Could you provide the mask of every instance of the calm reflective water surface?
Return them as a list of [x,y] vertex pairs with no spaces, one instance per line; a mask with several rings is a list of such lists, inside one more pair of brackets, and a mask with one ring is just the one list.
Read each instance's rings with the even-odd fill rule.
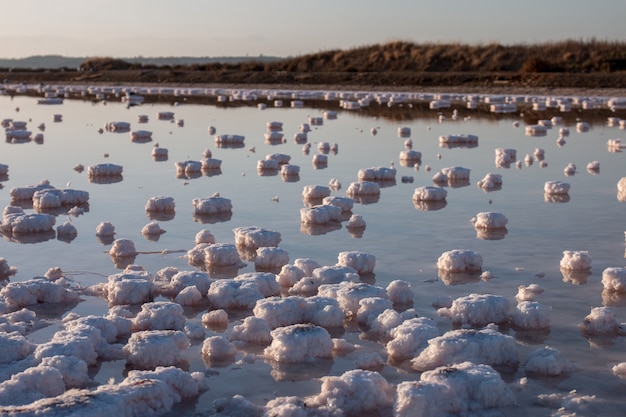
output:
[[[121,271],[125,265],[115,265],[108,253],[111,244],[95,237],[96,226],[105,220],[114,224],[117,238],[131,238],[140,253],[134,261],[152,274],[169,265],[184,271],[194,269],[183,256],[194,244],[195,234],[208,228],[219,242],[234,243],[234,227],[257,226],[281,232],[280,247],[289,252],[290,259],[309,257],[324,265],[336,264],[338,252],[353,250],[376,255],[376,271],[366,281],[384,287],[397,278],[410,282],[415,295],[414,306],[422,315],[436,319],[443,333],[451,327],[449,320],[438,316],[432,303],[439,296],[461,297],[475,292],[508,296],[514,306],[518,286],[536,283],[546,290],[536,300],[551,307],[551,329],[526,335],[503,329],[517,339],[521,358],[547,344],[581,366],[581,371],[564,378],[530,378],[525,389],[516,389],[520,405],[506,415],[550,415],[557,410],[536,404],[536,395],[576,391],[581,395],[595,395],[597,402],[579,415],[617,415],[624,412],[626,383],[612,373],[611,367],[626,360],[624,336],[600,343],[585,338],[577,327],[593,307],[611,305],[618,322],[626,322],[626,297],[602,297],[601,273],[607,267],[625,265],[626,204],[618,200],[616,183],[626,175],[625,153],[610,151],[606,141],[624,136],[624,131],[607,124],[607,115],[626,118],[626,114],[580,110],[577,106],[569,113],[552,112],[503,115],[466,109],[458,103],[451,108],[431,110],[424,103],[389,106],[374,103],[364,110],[338,110],[337,101],[306,103],[304,108],[278,107],[257,108],[257,101],[195,103],[183,96],[129,108],[113,95],[104,102],[67,98],[62,105],[38,105],[34,96],[0,96],[0,117],[26,121],[33,132],[44,122],[43,143],[1,141],[0,163],[9,165],[8,177],[0,179],[0,206],[11,205],[10,188],[34,185],[46,179],[55,187],[89,191],[89,203],[83,215],[57,214],[57,226],[69,219],[79,232],[70,242],[51,236],[33,238],[5,236],[0,242],[0,256],[18,271],[9,281],[24,281],[43,274],[56,265],[84,288],[105,281],[107,276]],[[364,346],[363,351],[310,366],[275,369],[260,358],[249,364],[218,368],[211,382],[211,390],[199,397],[196,404],[177,405],[176,415],[207,409],[215,399],[240,394],[259,405],[277,396],[318,394],[320,376],[337,375],[354,368],[355,358],[364,351],[385,352],[381,344],[361,338],[363,334],[352,325],[341,337]],[[331,195],[343,196],[360,169],[393,165],[397,170],[395,182],[382,184],[378,200],[355,204],[353,211],[367,221],[363,236],[354,236],[344,226],[316,229],[300,224],[303,186],[327,184],[337,178],[343,187]],[[472,170],[468,183],[445,185],[448,194],[445,205],[427,207],[414,204],[412,197],[415,187],[433,185],[432,176],[442,168],[460,166]],[[451,278],[437,271],[437,257],[452,249],[470,249],[483,255],[483,270],[494,274],[491,280],[481,280],[478,276]],[[141,235],[141,228],[152,220],[143,208],[152,196],[172,196],[176,205],[174,217],[156,220],[167,232],[151,240]],[[300,177],[286,182],[280,175],[259,175],[256,162],[273,153],[289,154],[293,165],[300,165]],[[215,193],[232,200],[233,210],[230,218],[206,219],[194,217],[192,199],[209,197]],[[222,162],[221,172],[191,178],[177,175],[175,162],[200,159],[207,148]],[[508,219],[506,231],[486,239],[473,228],[470,218],[482,211],[502,212]],[[114,183],[91,183],[86,173],[73,170],[78,163],[86,167],[104,162],[123,165],[123,176]],[[593,258],[591,272],[571,275],[561,271],[559,265],[564,250],[586,250]],[[339,112],[336,120],[325,119],[308,134],[309,154],[293,139],[301,124],[331,108]],[[406,138],[398,137],[398,127],[410,127],[413,149],[423,153],[419,170],[398,160]],[[144,129],[152,132],[152,142],[133,143],[128,132],[98,132],[107,122],[130,121],[132,130]],[[103,363],[93,374],[95,381],[122,380],[126,371],[124,361]],[[545,137],[526,136],[524,126],[555,115],[563,117],[563,123],[548,130]],[[557,202],[545,201],[544,183],[555,179],[571,184],[569,196]],[[88,296],[71,310],[81,315],[107,314],[107,301]],[[477,147],[440,147],[439,135],[470,134],[479,136]],[[219,148],[207,127],[214,126],[217,134],[245,135],[243,148]],[[420,378],[406,366],[386,366],[380,373],[393,383]],[[495,161],[495,148],[515,148],[520,166],[498,167]],[[47,341],[67,311],[51,312],[51,325],[28,336],[34,342]],[[327,167],[315,167],[312,162],[320,141],[338,145],[338,152],[329,152]],[[272,144],[265,141],[266,122],[282,121],[285,143]],[[191,371],[208,369],[200,354],[201,342],[191,346],[185,353]],[[475,184],[488,173],[502,174],[503,184],[500,190],[485,192]],[[207,334],[226,334],[251,311],[232,312],[229,327],[219,333],[207,328]],[[545,166],[523,160],[537,148],[545,149]],[[156,144],[169,150],[168,160],[156,161],[150,154]],[[186,308],[187,320],[198,321],[206,309]],[[160,111],[171,111],[182,123],[157,118]],[[576,131],[576,117],[591,124],[589,132]],[[525,374],[521,370],[504,378],[513,385]],[[563,169],[571,162],[577,166],[576,174],[566,176]],[[557,143],[561,126],[571,130],[562,143]],[[598,160],[600,171],[587,172],[586,165]],[[236,273],[254,272],[254,261]],[[148,123],[137,123],[138,115],[149,115]],[[62,121],[53,122],[53,114],[62,114]]]

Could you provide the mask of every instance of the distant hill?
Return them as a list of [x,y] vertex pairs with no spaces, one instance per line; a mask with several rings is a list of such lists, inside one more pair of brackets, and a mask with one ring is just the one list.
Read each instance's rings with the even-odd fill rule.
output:
[[[238,64],[244,62],[251,61],[262,62],[266,63],[279,61],[285,59],[280,57],[268,57],[262,56],[228,57],[144,57],[118,58],[126,62],[158,66],[185,66],[189,65],[221,63],[222,64]],[[80,64],[93,57],[67,57],[59,55],[37,55],[28,57],[14,59],[0,58],[0,68],[31,69],[55,69],[66,68],[73,69],[78,68]]]

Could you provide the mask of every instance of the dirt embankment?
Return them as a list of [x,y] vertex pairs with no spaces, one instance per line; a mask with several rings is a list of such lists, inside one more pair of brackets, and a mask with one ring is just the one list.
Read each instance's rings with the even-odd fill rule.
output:
[[390,71],[378,72],[327,72],[241,71],[230,70],[212,71],[158,68],[154,69],[138,69],[87,71],[49,70],[45,71],[19,70],[0,72],[0,79],[6,83],[45,84],[76,84],[153,85],[191,87],[210,87],[221,86],[235,88],[301,89],[387,91],[408,91],[475,92],[501,94],[534,94],[616,96],[626,96],[626,72],[600,73],[540,73],[524,74],[504,72],[491,73]]

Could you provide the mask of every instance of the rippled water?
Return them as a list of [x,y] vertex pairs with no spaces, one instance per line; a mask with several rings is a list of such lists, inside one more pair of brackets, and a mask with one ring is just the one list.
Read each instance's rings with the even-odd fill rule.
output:
[[[254,225],[281,232],[281,246],[294,259],[308,256],[323,265],[335,265],[339,252],[354,250],[376,255],[375,274],[366,280],[384,287],[397,278],[411,283],[415,296],[414,307],[423,315],[437,319],[442,333],[451,328],[449,320],[439,317],[431,304],[439,296],[459,297],[473,293],[500,294],[513,300],[519,285],[538,284],[546,290],[536,300],[551,307],[551,330],[521,334],[503,329],[517,339],[521,358],[542,345],[553,346],[583,369],[565,378],[531,378],[525,389],[516,391],[521,406],[505,412],[509,415],[549,415],[557,410],[538,405],[535,399],[538,394],[577,392],[581,395],[595,395],[597,400],[579,415],[617,415],[623,412],[625,383],[611,372],[611,367],[626,360],[626,346],[623,336],[603,341],[587,340],[577,327],[593,307],[611,305],[619,322],[626,321],[626,298],[602,296],[601,273],[607,267],[625,265],[626,204],[618,200],[616,182],[626,174],[624,153],[608,151],[607,139],[623,137],[623,130],[607,125],[606,116],[622,117],[626,114],[574,109],[569,113],[552,112],[502,115],[467,109],[458,104],[449,109],[429,110],[424,103],[391,107],[374,103],[366,110],[338,110],[337,103],[316,101],[301,108],[274,108],[271,101],[265,110],[258,109],[257,102],[197,103],[183,96],[129,108],[113,95],[106,102],[67,98],[62,105],[40,105],[30,96],[1,96],[0,117],[27,121],[30,130],[45,122],[44,143],[0,143],[0,163],[9,165],[9,177],[0,180],[0,205],[11,205],[9,190],[49,180],[54,187],[89,191],[89,205],[83,215],[58,214],[57,226],[69,219],[79,232],[69,243],[51,236],[36,239],[7,237],[0,241],[0,255],[19,271],[10,281],[24,281],[44,274],[48,268],[58,266],[82,286],[91,286],[122,270],[107,253],[110,245],[95,237],[96,226],[104,220],[115,224],[117,238],[131,238],[140,253],[134,262],[152,273],[170,265],[182,270],[193,269],[182,255],[193,246],[195,233],[207,227],[219,242],[234,243],[233,228]],[[352,368],[360,352],[315,364],[274,369],[260,357],[254,363],[218,368],[211,378],[211,389],[193,404],[177,405],[176,415],[209,408],[213,400],[238,394],[260,404],[278,395],[311,396],[319,392],[321,375],[339,375]],[[332,193],[341,197],[360,169],[393,165],[398,169],[395,183],[383,184],[379,200],[355,205],[353,212],[364,216],[367,226],[362,236],[353,236],[345,227],[311,230],[299,222],[304,185],[327,185],[332,177],[341,181],[342,189]],[[471,169],[470,182],[447,187],[447,205],[427,211],[412,202],[414,188],[433,184],[432,177],[441,168],[459,166]],[[450,278],[437,271],[437,258],[450,249],[470,249],[483,255],[483,268],[495,277],[486,281],[477,276]],[[153,241],[142,237],[141,228],[151,221],[143,207],[152,196],[172,196],[177,204],[175,217],[157,220],[166,233]],[[217,192],[233,202],[231,218],[209,220],[194,218],[191,199],[208,197]],[[257,161],[272,153],[287,153],[300,169],[299,179],[287,182],[279,175],[258,175]],[[189,179],[177,176],[174,162],[200,159],[207,148],[222,162],[221,172]],[[491,240],[481,239],[469,219],[483,211],[501,212],[508,218],[507,233]],[[122,181],[108,184],[91,183],[85,173],[72,169],[79,163],[86,167],[101,163],[121,164],[124,168]],[[564,250],[588,250],[593,259],[591,273],[570,275],[561,271],[558,265]],[[292,139],[301,124],[329,107],[339,111],[336,120],[326,120],[307,135],[312,148],[309,155]],[[398,137],[398,127],[411,127],[413,148],[423,154],[419,170],[403,166],[398,159],[406,138]],[[152,142],[132,143],[129,133],[97,132],[109,121],[130,121],[132,128],[152,131]],[[122,380],[126,371],[124,361],[104,363],[92,372],[95,381]],[[551,179],[571,183],[568,201],[547,202],[542,187]],[[542,137],[525,136],[524,126],[556,114],[564,120]],[[439,135],[462,134],[478,135],[478,147],[440,147]],[[107,313],[107,300],[86,296],[72,311],[82,315]],[[364,345],[364,351],[385,352],[382,344],[366,339],[356,326],[347,326],[342,338]],[[245,135],[244,148],[218,148],[207,127],[214,126],[217,134]],[[28,336],[35,342],[48,340],[65,311],[41,309],[53,324]],[[420,378],[406,366],[387,366],[380,372],[392,383]],[[312,163],[318,141],[338,145],[338,152],[328,154],[328,167],[316,168]],[[495,148],[515,148],[522,166],[496,167]],[[265,142],[266,122],[282,121],[286,142],[272,145]],[[475,184],[489,172],[503,175],[502,189],[486,193]],[[201,343],[196,343],[184,353],[190,370],[207,370],[200,354]],[[544,148],[546,167],[522,161],[537,148]],[[150,154],[155,143],[170,150],[167,161],[155,161]],[[159,111],[172,111],[183,126],[156,118]],[[185,308],[187,319],[198,322],[205,309]],[[231,322],[223,335],[251,311],[231,312]],[[592,124],[589,132],[576,132],[576,117]],[[571,132],[562,145],[557,143],[559,127],[566,126]],[[599,172],[588,172],[585,165],[595,160],[601,164]],[[578,172],[568,177],[563,171],[568,163],[575,163]],[[521,371],[504,377],[512,385],[525,374]],[[253,261],[237,273],[255,271]],[[137,116],[149,115],[148,123],[138,124]],[[62,122],[53,122],[53,114],[62,114]],[[411,176],[413,183],[401,182],[402,176]]]

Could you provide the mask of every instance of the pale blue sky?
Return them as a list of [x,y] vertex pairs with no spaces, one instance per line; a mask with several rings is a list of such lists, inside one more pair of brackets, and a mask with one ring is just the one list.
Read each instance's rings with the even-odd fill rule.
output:
[[149,57],[154,56],[282,56],[299,55],[333,49],[345,49],[397,40],[417,42],[485,44],[495,42],[506,44],[523,43],[537,43],[570,39],[626,40],[626,0],[441,0],[318,0],[312,1],[290,0],[91,0],[0,0],[2,23],[0,27],[0,57],[15,58],[46,54],[73,56]]

